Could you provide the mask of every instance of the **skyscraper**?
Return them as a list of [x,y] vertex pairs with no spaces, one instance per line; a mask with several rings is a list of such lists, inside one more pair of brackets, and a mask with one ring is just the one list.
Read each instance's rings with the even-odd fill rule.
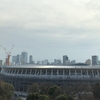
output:
[[19,64],[21,63],[21,55],[18,54],[16,59],[16,63]]
[[1,59],[0,62],[0,68],[3,64],[3,61]]
[[92,65],[98,65],[98,56],[97,55],[93,55],[92,58]]
[[12,63],[16,64],[17,56],[12,56]]
[[21,64],[25,64],[28,63],[28,53],[26,52],[22,52],[21,55]]
[[33,56],[31,54],[29,57],[29,63],[32,64],[33,62]]
[[69,56],[65,55],[63,57],[63,65],[66,65],[66,61],[68,61],[68,57]]

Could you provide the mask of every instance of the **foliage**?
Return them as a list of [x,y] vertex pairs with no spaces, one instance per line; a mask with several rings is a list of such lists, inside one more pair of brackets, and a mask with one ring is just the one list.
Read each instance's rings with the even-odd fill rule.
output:
[[[6,83],[0,80],[0,100],[6,99],[6,100],[10,100],[12,96],[14,93],[14,89],[13,85],[12,85],[8,83]],[[3,98],[4,99],[2,99],[2,98]]]
[[4,84],[6,84],[4,82],[0,80],[0,95],[1,97],[0,98],[4,97],[5,93],[5,89],[4,86],[5,88]]
[[29,94],[26,100],[38,100],[39,98],[39,94],[37,93],[32,93],[30,94]]
[[93,95],[92,94],[82,93],[84,94],[79,94],[78,96],[78,100],[93,100]]
[[41,94],[46,94],[47,95],[48,93],[48,89],[55,84],[51,83],[41,83],[40,85],[39,83],[40,91]]
[[51,97],[55,97],[61,94],[62,92],[60,87],[56,86],[51,86],[48,91],[48,93]]
[[53,86],[49,88],[48,93],[50,95],[52,95],[56,89],[57,87],[58,86]]
[[74,100],[73,97],[65,95],[60,95],[56,97],[56,100]]
[[56,97],[56,100],[69,100],[67,96],[65,95],[60,95]]
[[20,98],[16,99],[19,100],[23,100]]
[[29,94],[29,95],[26,100],[50,100],[48,96],[44,95],[40,95],[39,93],[33,93]]
[[72,96],[68,96],[68,100],[74,100]]
[[4,97],[0,96],[0,100],[3,100],[3,98]]
[[75,83],[73,84],[68,85],[66,84],[60,86],[63,94],[64,94],[64,93],[68,95],[72,95],[76,94],[80,92],[92,92],[92,88],[91,85],[83,83],[79,84],[81,83]]
[[14,93],[14,88],[11,84],[7,83],[6,82],[4,86],[5,92],[5,96],[8,98],[6,99],[10,99]]
[[[78,95],[80,100],[84,99],[84,98],[88,100],[92,100],[93,99],[93,95],[91,94],[86,95],[88,94],[84,94],[87,93],[92,93],[92,89],[93,90],[91,86],[91,85],[83,83],[69,84],[71,85],[66,84],[59,86],[49,83],[44,83],[37,85],[39,84],[35,83],[30,86],[29,87],[29,93],[33,93],[32,94],[29,95],[27,100],[35,100],[36,99],[35,97],[35,94],[34,93],[37,92],[38,92],[38,100],[49,100],[50,97],[51,100],[57,100],[55,99],[60,100],[74,100],[72,96],[73,95],[75,95],[79,93],[84,93],[83,95]],[[35,98],[33,99],[31,98]],[[63,94],[65,95],[62,95]],[[49,98],[48,97],[49,95]]]
[[93,90],[93,94],[96,99],[100,98],[100,84],[98,82],[96,85],[95,83]]
[[39,100],[50,100],[48,96],[44,95],[40,95],[39,98]]
[[28,87],[28,93],[32,93],[37,92],[39,91],[39,87],[37,83],[34,83]]

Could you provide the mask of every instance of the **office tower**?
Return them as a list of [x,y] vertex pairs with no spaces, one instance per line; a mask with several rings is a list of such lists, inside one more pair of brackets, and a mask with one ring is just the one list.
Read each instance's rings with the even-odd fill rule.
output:
[[98,57],[99,56],[96,55],[92,56],[92,65],[98,65]]
[[21,55],[17,55],[16,62],[18,64],[22,63],[21,62]]
[[26,52],[22,52],[21,55],[21,64],[25,64],[28,63],[28,53]]
[[29,63],[32,64],[33,62],[33,56],[31,54],[29,57]]
[[48,59],[46,59],[42,61],[43,66],[44,65],[48,65],[49,61],[48,63]]
[[54,65],[57,65],[57,59],[54,59]]
[[85,63],[85,64],[90,65],[91,65],[91,60],[89,59],[87,59]]
[[54,65],[61,65],[61,60],[59,59],[54,59]]
[[69,56],[65,55],[63,57],[63,65],[66,65],[66,61],[68,61],[68,57]]
[[3,61],[1,59],[0,62],[0,68],[3,64]]
[[17,56],[12,56],[12,63],[15,64],[16,64]]
[[76,64],[76,60],[73,60],[69,63],[72,64]]

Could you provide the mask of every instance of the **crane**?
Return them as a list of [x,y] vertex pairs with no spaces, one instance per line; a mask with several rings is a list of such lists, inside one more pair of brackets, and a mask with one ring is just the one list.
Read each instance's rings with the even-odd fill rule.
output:
[[7,55],[5,63],[6,61],[6,65],[10,66],[8,65],[10,65],[10,60],[11,52],[14,46],[14,44],[11,48],[10,51],[7,52],[6,48],[4,48],[1,44],[0,46],[2,47],[6,54]]

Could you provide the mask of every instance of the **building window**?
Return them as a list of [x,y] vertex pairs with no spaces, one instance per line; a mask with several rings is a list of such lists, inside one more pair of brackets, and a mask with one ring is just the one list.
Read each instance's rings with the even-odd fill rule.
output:
[[86,70],[82,70],[82,75],[87,75],[87,71]]
[[42,73],[40,74],[45,75],[46,74],[46,70],[42,70]]
[[92,70],[88,70],[88,75],[92,75]]
[[47,71],[47,75],[51,75],[51,70],[49,68]]
[[65,70],[65,75],[69,75],[69,70]]
[[81,75],[81,70],[76,70],[76,75]]
[[71,74],[71,75],[75,75],[75,70],[70,70]]
[[27,69],[27,74],[30,74],[30,69]]
[[54,69],[53,71],[53,75],[57,75],[57,70]]
[[36,70],[36,75],[40,75],[40,70]]
[[31,74],[33,74],[34,76],[35,72],[35,68],[34,70],[33,68]]
[[21,71],[23,70],[20,69],[18,74],[21,74]]
[[93,74],[96,75],[97,75],[97,70],[93,70]]
[[63,70],[61,68],[59,71],[59,75],[63,75]]

